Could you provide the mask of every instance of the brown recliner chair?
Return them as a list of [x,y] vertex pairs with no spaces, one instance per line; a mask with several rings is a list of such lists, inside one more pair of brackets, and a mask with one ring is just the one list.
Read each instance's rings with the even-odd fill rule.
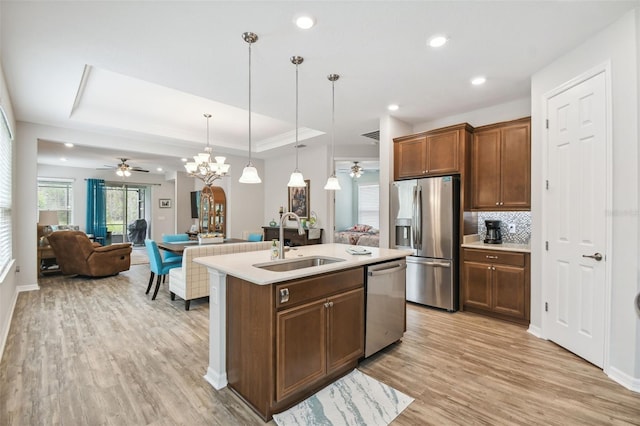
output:
[[83,231],[56,231],[49,235],[48,240],[55,254],[59,266],[64,274],[75,274],[94,277],[100,277],[118,274],[119,272],[129,270],[130,266],[130,255],[132,248],[130,244],[126,243],[103,246],[97,243],[93,243]]

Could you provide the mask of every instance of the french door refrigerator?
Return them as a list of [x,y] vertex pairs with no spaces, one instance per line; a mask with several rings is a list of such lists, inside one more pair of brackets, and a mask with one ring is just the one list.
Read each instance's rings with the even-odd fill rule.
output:
[[397,181],[392,184],[390,198],[391,248],[413,249],[413,254],[407,257],[406,296],[407,301],[444,309],[452,312],[458,310],[458,272],[459,186],[459,176],[436,177]]

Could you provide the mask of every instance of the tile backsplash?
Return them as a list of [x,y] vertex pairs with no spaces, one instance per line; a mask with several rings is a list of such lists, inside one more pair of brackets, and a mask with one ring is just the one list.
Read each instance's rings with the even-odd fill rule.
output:
[[[501,220],[501,225],[502,241],[506,243],[514,243],[525,244],[529,243],[531,235],[531,214],[529,211],[523,212],[518,211],[516,212],[478,212],[478,232],[481,241],[485,239],[486,231],[485,220]],[[516,229],[516,233],[510,234],[508,228],[508,224],[515,224]]]

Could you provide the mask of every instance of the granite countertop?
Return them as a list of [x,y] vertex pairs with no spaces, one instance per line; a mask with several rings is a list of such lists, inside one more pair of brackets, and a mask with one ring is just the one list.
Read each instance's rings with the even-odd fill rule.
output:
[[504,251],[519,252],[530,253],[530,243],[524,244],[513,243],[491,244],[487,244],[482,241],[477,234],[472,235],[468,235],[464,236],[462,247],[467,248],[485,249],[494,250]]
[[[195,262],[216,270],[259,285],[264,285],[311,276],[328,272],[342,270],[374,263],[401,258],[411,254],[411,250],[386,249],[382,248],[354,246],[343,244],[318,244],[293,248],[285,253],[285,260],[270,260],[270,250],[265,250],[194,258]],[[259,268],[252,265],[275,262],[283,262],[309,256],[323,256],[340,259],[343,261],[322,265],[309,267],[295,270],[278,272]],[[371,254],[357,255],[349,254],[346,249],[351,248],[368,249]]]

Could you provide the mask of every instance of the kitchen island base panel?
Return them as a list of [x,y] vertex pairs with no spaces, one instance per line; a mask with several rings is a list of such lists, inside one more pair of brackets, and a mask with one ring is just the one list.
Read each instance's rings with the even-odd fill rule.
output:
[[210,311],[209,318],[209,366],[204,377],[217,391],[227,386],[226,359],[226,339],[227,335],[226,324],[226,310],[227,274],[210,268],[208,268],[210,285],[209,307]]

